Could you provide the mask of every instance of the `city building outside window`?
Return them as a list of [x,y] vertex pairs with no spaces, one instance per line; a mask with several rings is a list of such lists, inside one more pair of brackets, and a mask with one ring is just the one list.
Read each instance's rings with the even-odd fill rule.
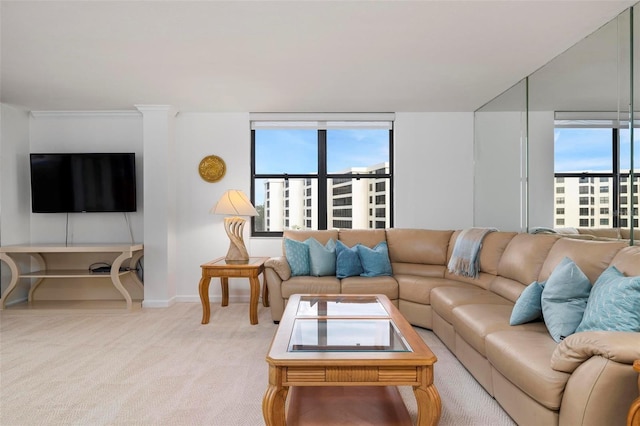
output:
[[251,131],[252,176],[251,198],[259,215],[252,220],[252,236],[280,236],[285,229],[360,229],[393,227],[393,114],[363,114],[374,118],[353,120],[343,114],[252,114]]

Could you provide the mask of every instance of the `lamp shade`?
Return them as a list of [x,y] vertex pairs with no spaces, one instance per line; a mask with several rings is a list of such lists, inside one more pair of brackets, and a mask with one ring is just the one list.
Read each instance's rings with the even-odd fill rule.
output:
[[257,216],[258,213],[245,194],[240,190],[227,190],[222,196],[217,203],[211,210],[210,212],[214,214],[221,214],[239,216]]

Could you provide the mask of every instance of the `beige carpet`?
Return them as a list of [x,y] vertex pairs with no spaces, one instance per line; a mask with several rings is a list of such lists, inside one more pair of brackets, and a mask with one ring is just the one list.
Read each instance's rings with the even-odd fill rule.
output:
[[[268,308],[259,307],[259,325],[250,326],[248,316],[248,304],[238,303],[222,308],[213,303],[211,321],[208,325],[201,325],[201,306],[196,303],[180,303],[166,309],[145,309],[130,313],[118,313],[43,311],[0,311],[0,426],[68,425],[263,425],[261,402],[267,383],[267,365],[264,359],[276,326],[272,323]],[[441,425],[514,425],[512,421],[484,391],[430,331],[417,329],[439,359],[436,365],[436,384],[443,402]],[[402,387],[401,392],[411,414],[415,420],[415,403],[411,389]]]

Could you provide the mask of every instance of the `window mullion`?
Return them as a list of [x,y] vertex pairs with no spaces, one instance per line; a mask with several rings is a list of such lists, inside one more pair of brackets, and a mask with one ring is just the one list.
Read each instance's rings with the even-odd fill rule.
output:
[[318,229],[323,230],[328,229],[327,224],[328,210],[327,201],[327,151],[326,146],[327,138],[327,134],[326,130],[318,130],[318,198],[317,202],[318,206]]
[[613,214],[613,227],[618,229],[620,222],[620,213],[621,213],[619,192],[620,186],[620,178],[621,180],[620,171],[619,144],[619,132],[617,128],[612,128],[612,163],[613,168],[612,191],[612,197],[614,205]]

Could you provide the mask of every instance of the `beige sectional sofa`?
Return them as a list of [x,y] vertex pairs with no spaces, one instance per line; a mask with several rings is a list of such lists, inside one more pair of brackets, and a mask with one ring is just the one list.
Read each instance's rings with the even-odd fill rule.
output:
[[572,334],[558,344],[553,340],[542,320],[512,327],[509,321],[514,304],[524,288],[534,281],[545,282],[556,266],[565,256],[571,258],[593,283],[608,266],[614,265],[627,276],[640,276],[640,246],[631,247],[620,241],[590,241],[567,238],[551,234],[523,234],[508,232],[492,232],[485,236],[479,256],[479,277],[470,278],[450,273],[447,268],[459,231],[411,229],[369,230],[286,231],[283,237],[302,241],[312,236],[324,245],[329,239],[339,240],[350,247],[358,243],[371,247],[386,240],[393,272],[392,276],[370,277],[355,276],[341,279],[331,276],[292,276],[286,257],[271,258],[267,263],[265,271],[273,321],[279,321],[289,296],[298,293],[379,293],[387,295],[413,325],[431,329],[519,425],[623,425],[630,405],[638,393],[637,376],[632,367],[633,361],[640,358],[640,332],[591,331]]

